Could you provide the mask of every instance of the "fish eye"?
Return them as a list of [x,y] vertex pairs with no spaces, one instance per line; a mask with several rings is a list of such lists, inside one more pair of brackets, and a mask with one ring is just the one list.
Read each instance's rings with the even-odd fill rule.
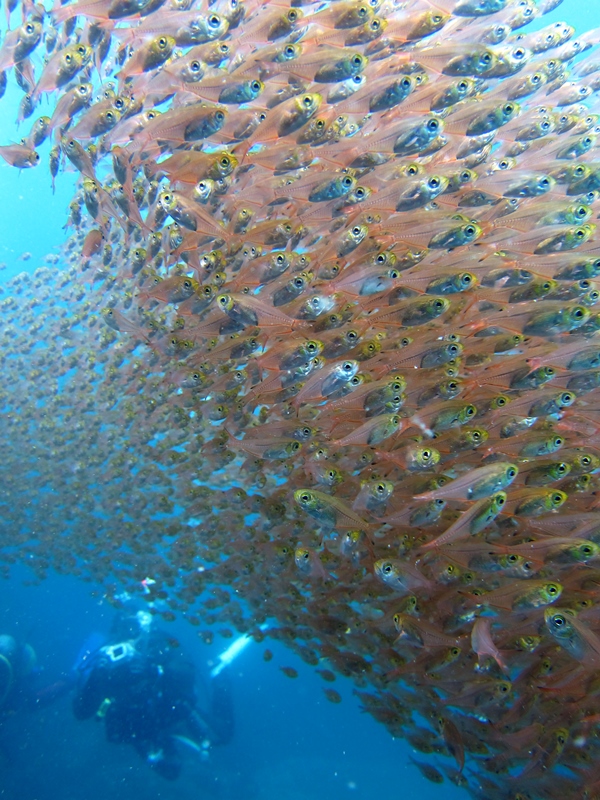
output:
[[208,19],[208,23],[209,27],[216,29],[220,26],[221,21],[219,16],[215,14],[212,14]]
[[369,9],[365,6],[361,6],[357,9],[357,13],[359,17],[364,17],[369,13]]
[[34,27],[31,23],[27,23],[25,27],[25,29],[26,33],[31,34],[35,31]]
[[522,48],[516,48],[513,52],[513,57],[517,60],[521,60],[525,55],[525,50]]
[[481,62],[485,64],[489,64],[492,58],[491,54],[488,51],[481,56]]
[[517,469],[513,467],[509,467],[506,472],[508,478],[514,478],[517,474]]
[[295,54],[295,50],[293,46],[291,45],[287,45],[284,50],[284,54],[288,57],[292,58]]
[[199,61],[197,60],[193,60],[190,64],[190,71],[193,72],[199,72],[201,69],[201,65]]
[[72,58],[71,54],[67,53],[64,57],[66,63],[69,64],[71,63],[72,59]]
[[464,230],[465,233],[470,236],[471,235],[475,235],[476,231],[475,227],[472,225],[467,225]]
[[359,54],[358,53],[354,55],[352,59],[352,63],[354,66],[358,66],[362,65],[363,61],[363,57]]
[[440,179],[436,177],[431,177],[428,182],[428,186],[431,188],[437,188],[440,184]]
[[167,45],[167,39],[164,37],[160,37],[158,41],[159,46],[162,48],[166,47]]
[[514,554],[509,554],[507,557],[507,561],[512,564],[517,563],[520,557]]
[[410,176],[413,176],[417,174],[419,170],[417,165],[412,164],[408,166],[406,170],[406,174]]
[[355,236],[359,236],[361,232],[361,230],[360,226],[355,226],[354,228],[353,226],[351,233]]
[[584,316],[585,312],[585,310],[581,307],[577,307],[573,309],[572,313],[572,317],[575,319],[580,319]]
[[436,14],[431,17],[433,24],[439,24],[443,21],[443,17],[438,14]]
[[471,417],[476,413],[476,410],[474,406],[470,405],[465,409],[466,416]]
[[393,569],[392,565],[388,563],[387,563],[382,566],[382,572],[387,575],[391,574],[393,570]]
[[553,439],[553,444],[557,447],[561,446],[564,442],[564,440],[562,437],[558,436]]
[[366,191],[364,187],[357,187],[355,191],[355,196],[360,199],[364,198],[366,194]]
[[378,18],[374,18],[370,23],[369,26],[371,30],[375,31],[379,30],[380,26],[381,26],[381,22]]
[[256,80],[254,80],[251,85],[251,88],[255,91],[259,91],[261,87],[261,85],[260,81]]
[[349,176],[347,176],[343,178],[342,182],[345,188],[346,187],[351,187],[353,184],[353,179]]
[[427,129],[431,131],[435,131],[439,129],[439,122],[438,120],[434,118],[435,119],[430,119],[427,123]]
[[500,170],[505,170],[510,168],[510,161],[506,159],[503,159],[497,163]]
[[504,109],[505,114],[512,114],[514,110],[514,106],[512,103],[509,103],[505,104]]
[[298,17],[298,12],[294,9],[290,9],[290,10],[287,15],[288,20],[293,23],[293,22],[297,21]]
[[471,175],[470,171],[464,171],[460,173],[459,178],[461,182],[467,182],[471,180]]
[[306,108],[310,108],[312,105],[312,99],[310,95],[305,95],[302,99],[302,103]]

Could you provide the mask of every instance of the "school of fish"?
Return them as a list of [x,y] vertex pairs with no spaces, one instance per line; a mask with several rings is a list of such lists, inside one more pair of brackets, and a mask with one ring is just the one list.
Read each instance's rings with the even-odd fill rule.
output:
[[[101,583],[115,599],[123,589],[143,598],[166,620],[184,614],[207,640],[215,626],[284,642],[329,683],[340,673],[353,681],[363,709],[428,759],[413,762],[435,784],[448,779],[479,800],[600,799],[600,244],[596,221],[600,207],[600,31],[577,34],[566,22],[526,28],[561,0],[338,0],[327,2],[232,0],[79,0],[45,8],[31,0],[3,0],[8,28],[0,49],[0,92],[13,80],[23,92],[17,119],[23,139],[0,146],[0,157],[20,170],[48,162],[53,182],[66,170],[79,174],[63,254],[3,284],[1,311],[3,480],[0,495],[3,570],[23,560],[41,580],[51,569]],[[327,684],[325,697],[337,703],[341,696]]]

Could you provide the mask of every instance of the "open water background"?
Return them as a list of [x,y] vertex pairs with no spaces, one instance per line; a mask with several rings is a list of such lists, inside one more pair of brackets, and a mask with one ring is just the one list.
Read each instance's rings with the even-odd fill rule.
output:
[[[76,722],[71,713],[71,696],[64,696],[47,708],[0,718],[0,800],[214,800],[436,800],[454,800],[468,795],[446,782],[440,787],[427,782],[409,761],[412,751],[406,742],[395,740],[367,714],[361,712],[350,682],[339,676],[333,687],[344,697],[341,705],[332,705],[323,694],[324,683],[314,671],[278,643],[251,644],[230,667],[236,715],[236,733],[232,744],[214,750],[206,763],[189,751],[181,779],[171,785],[152,773],[131,748],[105,743],[103,726],[94,721]],[[84,641],[95,631],[107,633],[115,613],[100,588],[71,577],[53,575],[40,584],[33,582],[26,567],[18,567],[0,586],[0,631],[32,644],[38,656],[37,686],[41,688],[63,678],[72,667]],[[55,195],[51,190],[46,144],[41,149],[44,166],[21,172],[0,163],[0,261],[6,264],[0,283],[23,270],[36,270],[47,254],[59,254],[75,178],[74,173],[60,173]],[[200,695],[205,694],[210,664],[231,642],[217,637],[211,647],[204,644],[190,625],[178,620],[167,627],[198,665]],[[557,10],[538,21],[538,27],[562,19],[581,32],[600,25],[600,0],[566,0]],[[0,104],[0,144],[19,139],[14,123],[20,94],[12,84]],[[297,680],[289,680],[279,667],[292,666],[300,672]],[[262,659],[266,646],[275,653],[269,664]],[[36,487],[31,485],[31,504],[36,503]],[[20,258],[25,252],[32,255],[26,262]]]

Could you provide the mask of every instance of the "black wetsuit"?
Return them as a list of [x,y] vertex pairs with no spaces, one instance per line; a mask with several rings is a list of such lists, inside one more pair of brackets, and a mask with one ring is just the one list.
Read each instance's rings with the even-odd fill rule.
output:
[[179,649],[171,646],[166,636],[160,630],[141,635],[137,640],[103,647],[90,659],[82,676],[82,682],[74,701],[73,709],[77,719],[87,719],[95,714],[104,718],[107,738],[110,742],[131,744],[154,769],[167,779],[177,779],[181,769],[181,760],[173,734],[184,734],[199,744],[207,737],[213,743],[224,743],[230,739],[233,731],[233,721],[229,691],[223,680],[212,686],[211,712],[207,715],[201,715],[196,706],[194,665]]

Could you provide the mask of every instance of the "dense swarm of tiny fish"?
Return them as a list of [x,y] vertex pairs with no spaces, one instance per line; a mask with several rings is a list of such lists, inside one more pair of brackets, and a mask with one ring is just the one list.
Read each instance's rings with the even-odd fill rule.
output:
[[80,173],[63,261],[12,279],[2,302],[2,559],[27,561],[41,578],[52,568],[144,595],[166,619],[182,612],[197,626],[222,626],[284,641],[329,682],[338,672],[353,679],[365,710],[421,753],[437,754],[430,763],[414,762],[431,781],[451,780],[479,798],[600,798],[600,517],[598,495],[600,464],[600,250],[595,231],[600,192],[597,31],[579,36],[564,22],[529,32],[525,24],[559,4],[553,0],[343,0],[314,4],[228,0],[78,0],[47,11],[29,0],[5,0],[9,30],[0,49],[1,87],[11,75],[24,92],[18,120],[36,119],[23,142],[0,147],[0,156],[19,169],[39,164],[38,148],[48,148],[53,181],[63,167]]

